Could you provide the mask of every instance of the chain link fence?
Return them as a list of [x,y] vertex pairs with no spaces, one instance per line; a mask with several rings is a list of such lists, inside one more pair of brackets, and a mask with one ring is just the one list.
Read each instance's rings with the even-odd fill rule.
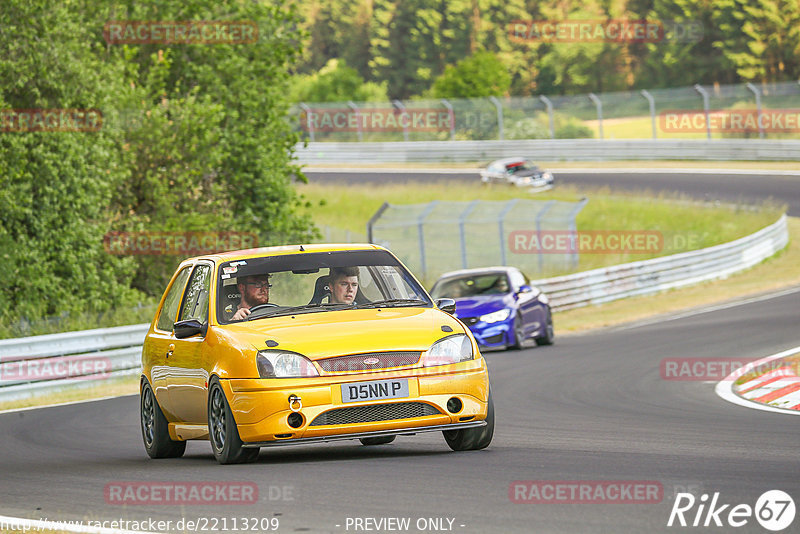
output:
[[[396,205],[385,203],[368,224],[368,239],[372,242],[389,248],[405,265],[427,282],[431,282],[444,272],[460,269],[510,264],[513,253],[510,237],[519,232],[576,232],[576,216],[588,201],[584,199],[578,202],[548,201],[515,199],[508,201],[434,201],[426,204]],[[513,255],[513,264],[531,276],[557,272],[575,268],[578,263],[578,253],[541,253],[535,254]]]
[[547,139],[688,139],[735,138],[800,139],[800,81],[770,84],[700,85],[677,88],[576,95],[457,99],[424,99],[384,102],[301,103],[289,109],[296,128],[310,141],[372,141],[376,142],[413,141]]

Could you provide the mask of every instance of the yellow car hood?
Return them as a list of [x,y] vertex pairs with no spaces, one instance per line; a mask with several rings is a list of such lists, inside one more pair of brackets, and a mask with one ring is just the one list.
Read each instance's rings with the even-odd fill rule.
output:
[[[386,308],[318,312],[268,318],[222,326],[226,333],[242,347],[249,346],[259,350],[270,348],[274,350],[285,350],[300,353],[314,360],[341,355],[371,352],[404,351],[425,351],[437,340],[456,333],[465,333],[464,327],[450,315],[437,309],[425,308],[396,307]],[[268,347],[267,340],[277,342],[277,346]]]

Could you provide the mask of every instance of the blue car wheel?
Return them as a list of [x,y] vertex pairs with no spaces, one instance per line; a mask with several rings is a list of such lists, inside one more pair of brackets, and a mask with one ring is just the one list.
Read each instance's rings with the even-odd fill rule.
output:
[[522,345],[524,340],[524,325],[521,316],[518,311],[514,320],[512,333],[513,337],[513,343],[507,347],[516,350],[522,349]]
[[552,345],[554,342],[554,329],[551,311],[548,305],[546,312],[545,329],[543,335],[535,338],[536,344],[540,346],[545,345]]

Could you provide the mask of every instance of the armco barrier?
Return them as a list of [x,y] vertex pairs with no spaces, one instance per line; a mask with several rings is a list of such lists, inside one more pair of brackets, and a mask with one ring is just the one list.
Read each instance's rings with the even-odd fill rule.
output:
[[[724,277],[757,264],[785,247],[788,242],[787,220],[785,214],[775,223],[751,235],[729,243],[695,251],[531,282],[549,295],[553,309],[562,310],[610,301],[631,296],[648,294],[709,280]],[[99,382],[92,379],[139,374],[141,367],[141,344],[148,329],[148,324],[82,331],[6,340],[0,340],[0,402],[36,396],[47,392],[91,386]],[[50,363],[64,360],[77,361],[84,359],[102,360],[106,368],[99,374],[71,375],[65,379],[39,372],[37,377],[19,376],[20,365],[40,371]]]
[[76,389],[92,387],[110,378],[140,373],[141,364],[141,346],[150,324],[139,324],[129,326],[89,330],[12,339],[0,340],[0,401],[20,400],[66,389]]
[[784,214],[777,222],[753,234],[732,242],[708,248],[657,258],[530,282],[547,294],[550,299],[552,309],[563,310],[593,304],[598,304],[632,296],[645,295],[714,279],[719,279],[757,264],[785,247],[788,242],[787,218]]
[[296,146],[297,156],[301,164],[435,162],[483,162],[501,158],[522,156],[540,160],[557,161],[654,160],[800,160],[800,141],[794,140],[723,139],[717,140],[692,139],[680,140],[612,140],[578,139],[548,140],[466,141],[374,142],[310,142],[305,148],[301,143]]

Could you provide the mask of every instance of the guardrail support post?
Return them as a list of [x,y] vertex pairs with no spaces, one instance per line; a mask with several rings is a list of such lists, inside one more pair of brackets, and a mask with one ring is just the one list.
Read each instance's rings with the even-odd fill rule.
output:
[[692,87],[703,97],[703,103],[706,125],[707,139],[711,139],[710,119],[709,100],[709,96],[707,91],[699,84],[696,84]]
[[450,115],[450,136],[451,140],[455,140],[456,135],[455,128],[455,115],[454,110],[452,106],[448,100],[442,97],[441,101],[443,105],[447,108]]
[[756,102],[757,112],[757,118],[759,133],[759,138],[762,139],[765,137],[762,120],[762,115],[761,94],[757,87],[753,84],[747,81],[746,86],[750,91],[754,93]]
[[543,95],[540,95],[539,98],[546,106],[549,120],[549,124],[550,138],[555,140],[554,124],[554,120],[553,105],[551,100],[547,97]]
[[652,130],[652,138],[657,140],[657,131],[655,109],[655,103],[654,99],[651,94],[646,90],[641,90],[640,93],[642,96],[648,100],[651,118]]
[[604,138],[603,131],[603,122],[602,107],[602,103],[600,99],[597,95],[593,93],[589,93],[588,97],[595,103],[597,109],[598,125],[599,137],[601,140]]
[[499,141],[504,139],[503,111],[501,102],[494,96],[490,96],[489,99],[495,106],[497,111],[498,137]]

